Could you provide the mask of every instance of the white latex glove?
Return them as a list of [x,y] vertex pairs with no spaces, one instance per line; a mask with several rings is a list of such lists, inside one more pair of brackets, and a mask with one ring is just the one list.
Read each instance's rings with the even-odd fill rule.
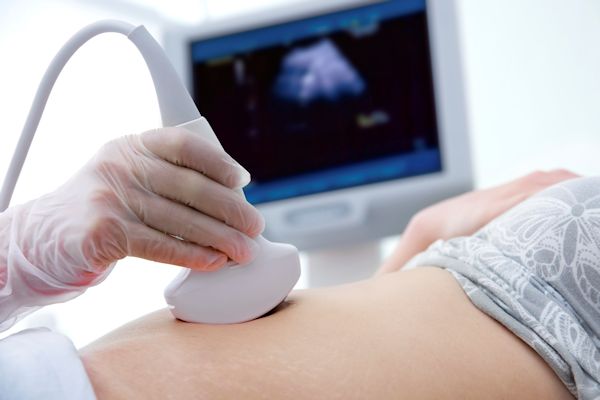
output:
[[264,220],[255,208],[234,190],[249,183],[249,174],[228,155],[198,135],[180,128],[165,128],[115,140],[105,145],[90,162],[65,184],[53,192],[31,202],[11,208],[0,216],[0,330],[7,327],[18,315],[43,305],[67,300],[81,294],[87,287],[102,282],[117,260],[131,256],[203,270],[213,270],[221,267],[230,259],[240,263],[251,261],[257,248],[252,238],[260,234],[264,227]]

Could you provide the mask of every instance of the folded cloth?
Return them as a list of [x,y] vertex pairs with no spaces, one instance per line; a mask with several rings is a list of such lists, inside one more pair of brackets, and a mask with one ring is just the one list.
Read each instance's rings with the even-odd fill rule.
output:
[[547,362],[570,391],[580,399],[600,399],[600,177],[574,179],[557,184],[528,199],[494,220],[471,237],[461,237],[436,242],[409,262],[407,267],[436,266],[450,270],[474,305],[505,326],[529,345]]
[[4,400],[23,399],[34,400],[38,399],[51,400],[57,399],[66,400],[75,399],[80,400],[95,399],[93,389],[76,349],[70,340],[64,336],[44,328],[26,330],[0,340],[0,398]]

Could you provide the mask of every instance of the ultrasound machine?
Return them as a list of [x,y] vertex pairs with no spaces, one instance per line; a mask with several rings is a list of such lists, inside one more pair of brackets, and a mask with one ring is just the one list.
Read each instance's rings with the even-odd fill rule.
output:
[[424,206],[473,188],[455,0],[395,0],[381,1],[331,0],[294,2],[288,6],[226,20],[203,22],[202,26],[173,29],[165,35],[165,47],[174,64],[188,84],[197,106],[210,122],[225,150],[251,172],[252,182],[244,190],[248,200],[257,206],[267,220],[265,235],[269,240],[292,243],[302,250],[347,249],[387,236],[401,233],[412,215]]

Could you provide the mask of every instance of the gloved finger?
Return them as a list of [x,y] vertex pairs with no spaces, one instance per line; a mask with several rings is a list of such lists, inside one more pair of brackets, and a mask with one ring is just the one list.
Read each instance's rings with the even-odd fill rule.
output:
[[148,177],[147,182],[151,187],[147,188],[157,194],[193,208],[220,221],[252,237],[259,235],[264,230],[264,220],[261,214],[241,196],[233,190],[222,185],[191,169],[176,166],[166,162],[157,162],[148,166]]
[[196,244],[177,239],[164,233],[157,231],[143,224],[134,224],[129,227],[128,234],[130,241],[130,246],[131,256],[142,258],[153,261],[171,264],[203,271],[211,271],[216,270],[225,265],[228,260],[226,255],[216,250],[200,246]]
[[141,141],[146,148],[157,156],[173,164],[193,169],[230,188],[239,188],[247,185],[250,181],[250,174],[227,153],[199,135],[182,128],[162,128],[162,129],[146,132],[141,135]]
[[148,192],[136,198],[137,204],[132,204],[133,210],[144,223],[158,231],[167,233],[204,247],[211,247],[225,254],[231,259],[238,263],[246,263],[253,260],[259,248],[254,240],[235,229],[213,218],[191,208]]

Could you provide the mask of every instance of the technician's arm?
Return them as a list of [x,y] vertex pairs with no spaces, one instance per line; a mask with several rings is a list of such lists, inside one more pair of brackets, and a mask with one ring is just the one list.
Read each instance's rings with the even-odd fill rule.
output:
[[9,311],[10,305],[7,304],[7,299],[10,297],[11,291],[7,284],[8,276],[8,260],[9,238],[11,223],[11,209],[3,213],[0,213],[0,311],[0,331],[4,330],[12,324],[12,321],[7,321],[12,313]]
[[[25,253],[31,253],[44,252],[48,246],[58,246],[58,243],[41,243],[38,250],[31,248],[21,249],[18,244],[20,230],[15,221],[19,219],[27,219],[26,207],[14,207],[0,214],[0,332],[9,328],[19,319],[43,306],[59,302],[63,302],[75,297],[82,293],[85,287],[83,283],[80,287],[64,284],[26,259]],[[90,274],[86,285],[92,285],[104,278],[101,274],[96,280]]]
[[241,264],[252,260],[256,246],[252,239],[262,231],[264,222],[258,211],[233,189],[246,185],[250,175],[222,150],[215,147],[200,136],[179,128],[166,128],[118,139],[107,144],[68,182],[53,192],[28,203],[10,208],[0,217],[0,330],[7,328],[18,315],[51,303],[66,301],[82,293],[87,287],[101,282],[120,258],[132,256],[203,270],[219,269],[229,258]]

